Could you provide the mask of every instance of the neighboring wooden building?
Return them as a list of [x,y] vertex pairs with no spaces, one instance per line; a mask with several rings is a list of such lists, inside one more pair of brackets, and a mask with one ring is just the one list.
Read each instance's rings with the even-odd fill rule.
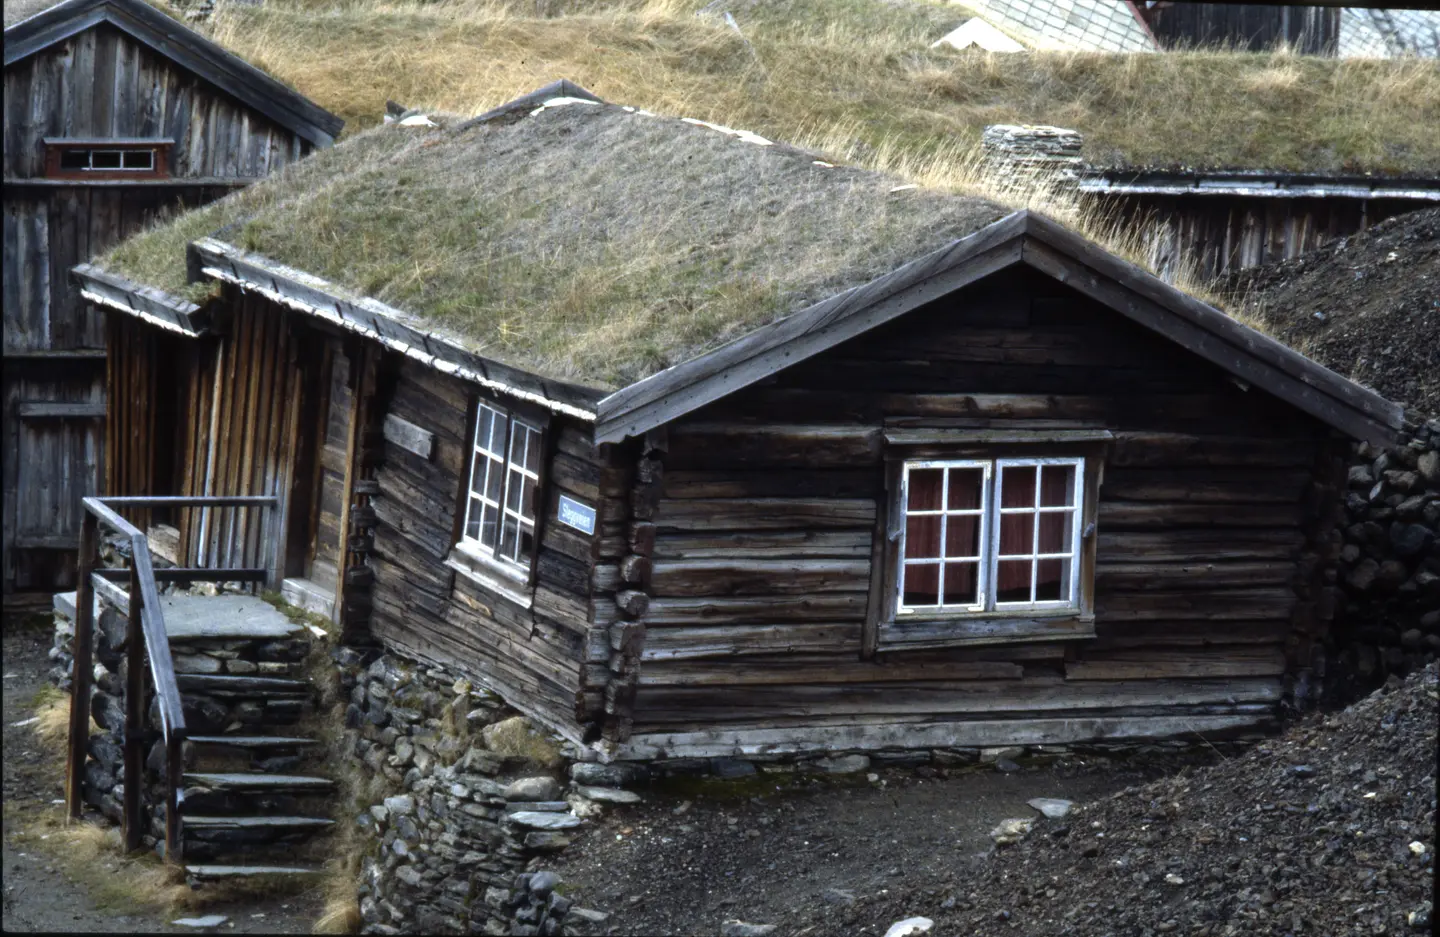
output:
[[1079,190],[1131,224],[1153,224],[1156,229],[1149,256],[1150,265],[1168,280],[1180,269],[1207,281],[1253,267],[1293,258],[1337,239],[1352,236],[1389,217],[1440,204],[1440,180],[1257,171],[1091,170],[1079,179]]
[[1301,54],[1335,56],[1341,30],[1341,9],[1334,5],[1309,6],[1260,4],[1181,2],[1160,0],[1135,6],[1162,48],[1225,47],[1248,51],[1265,51],[1284,45]]
[[66,271],[149,223],[162,211],[207,203],[332,143],[343,121],[140,0],[69,0],[5,28],[3,349],[4,593],[8,606],[23,593],[41,595],[72,586],[81,497],[96,493],[102,454],[123,440],[103,434],[106,319],[82,301]]
[[[1325,578],[1348,438],[1393,439],[1400,409],[1037,215],[909,187],[747,135],[606,105],[562,84],[457,127],[377,129],[247,193],[206,224],[246,223],[247,250],[201,231],[160,281],[142,288],[113,260],[76,270],[84,295],[113,311],[111,418],[138,442],[111,460],[112,489],[279,496],[280,510],[250,530],[196,516],[147,519],[177,526],[183,564],[222,552],[346,623],[346,635],[469,674],[564,735],[619,759],[1210,735],[1267,725],[1334,609]],[[213,285],[204,304],[175,298],[187,278]],[[146,235],[135,250],[159,250],[176,239]]]

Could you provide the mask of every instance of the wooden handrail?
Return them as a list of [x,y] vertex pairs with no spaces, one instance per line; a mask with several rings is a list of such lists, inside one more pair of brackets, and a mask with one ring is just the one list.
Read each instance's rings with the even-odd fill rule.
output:
[[[85,498],[81,531],[66,789],[69,816],[79,818],[82,808],[82,786],[89,734],[92,642],[94,629],[94,597],[97,590],[110,602],[124,609],[127,619],[127,654],[124,750],[124,832],[127,851],[140,848],[143,832],[140,823],[146,734],[144,730],[144,678],[146,663],[155,692],[167,755],[166,857],[178,860],[182,848],[183,750],[187,727],[156,581],[204,580],[264,582],[267,570],[252,568],[155,570],[146,535],[123,517],[114,508],[193,507],[274,507],[279,500],[272,496],[148,497]],[[99,527],[102,523],[128,539],[131,553],[129,571],[99,569]],[[128,578],[128,593],[111,581]]]
[[102,501],[106,504],[130,508],[183,507],[257,507],[275,506],[279,499],[274,496],[126,496],[90,500]]

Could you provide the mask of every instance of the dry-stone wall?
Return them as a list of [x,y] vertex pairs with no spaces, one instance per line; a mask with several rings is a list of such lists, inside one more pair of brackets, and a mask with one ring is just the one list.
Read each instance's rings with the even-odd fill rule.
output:
[[350,697],[344,722],[361,777],[353,780],[358,789],[379,792],[352,820],[372,843],[361,874],[360,907],[365,933],[580,935],[602,932],[606,913],[574,907],[555,889],[558,877],[542,868],[546,857],[569,846],[572,833],[600,807],[597,800],[638,799],[622,789],[589,791],[596,801],[565,790],[569,764],[579,752],[540,731],[493,694],[453,674],[385,655],[367,664],[360,651],[340,648],[333,654]]
[[1440,418],[1410,425],[1397,445],[1386,449],[1364,444],[1356,445],[1348,476],[1342,546],[1334,584],[1337,614],[1326,645],[1328,664],[1325,689],[1336,702],[1359,698],[1392,675],[1403,676],[1440,657]]

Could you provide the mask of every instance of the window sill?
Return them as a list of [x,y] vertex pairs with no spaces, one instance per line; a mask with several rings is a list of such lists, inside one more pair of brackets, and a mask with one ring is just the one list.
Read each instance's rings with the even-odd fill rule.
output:
[[997,616],[992,613],[984,617],[974,615],[919,619],[906,618],[882,623],[879,628],[878,647],[879,651],[1081,640],[1095,638],[1094,616],[1076,614],[1073,609],[1049,615],[1039,612],[1023,616]]
[[526,590],[526,584],[514,573],[488,558],[477,555],[457,545],[445,560],[445,565],[491,594],[523,609],[531,609],[534,595]]

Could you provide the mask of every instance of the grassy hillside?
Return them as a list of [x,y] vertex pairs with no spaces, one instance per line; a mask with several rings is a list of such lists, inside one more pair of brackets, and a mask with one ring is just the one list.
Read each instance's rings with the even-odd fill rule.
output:
[[1440,166],[1440,65],[1433,61],[1330,60],[1283,54],[1196,53],[1124,56],[1081,53],[1039,53],[1011,56],[929,49],[929,43],[968,15],[960,5],[896,0],[735,0],[709,6],[732,11],[739,31],[715,15],[698,15],[704,0],[443,0],[427,3],[368,0],[269,0],[264,7],[222,6],[208,28],[217,39],[346,118],[354,131],[378,122],[387,98],[412,106],[472,114],[563,76],[582,84],[608,100],[743,127],[775,138],[822,146],[836,156],[869,164],[882,152],[949,161],[974,146],[983,125],[1004,122],[1051,123],[1084,131],[1088,159],[1095,164],[1434,174]]

